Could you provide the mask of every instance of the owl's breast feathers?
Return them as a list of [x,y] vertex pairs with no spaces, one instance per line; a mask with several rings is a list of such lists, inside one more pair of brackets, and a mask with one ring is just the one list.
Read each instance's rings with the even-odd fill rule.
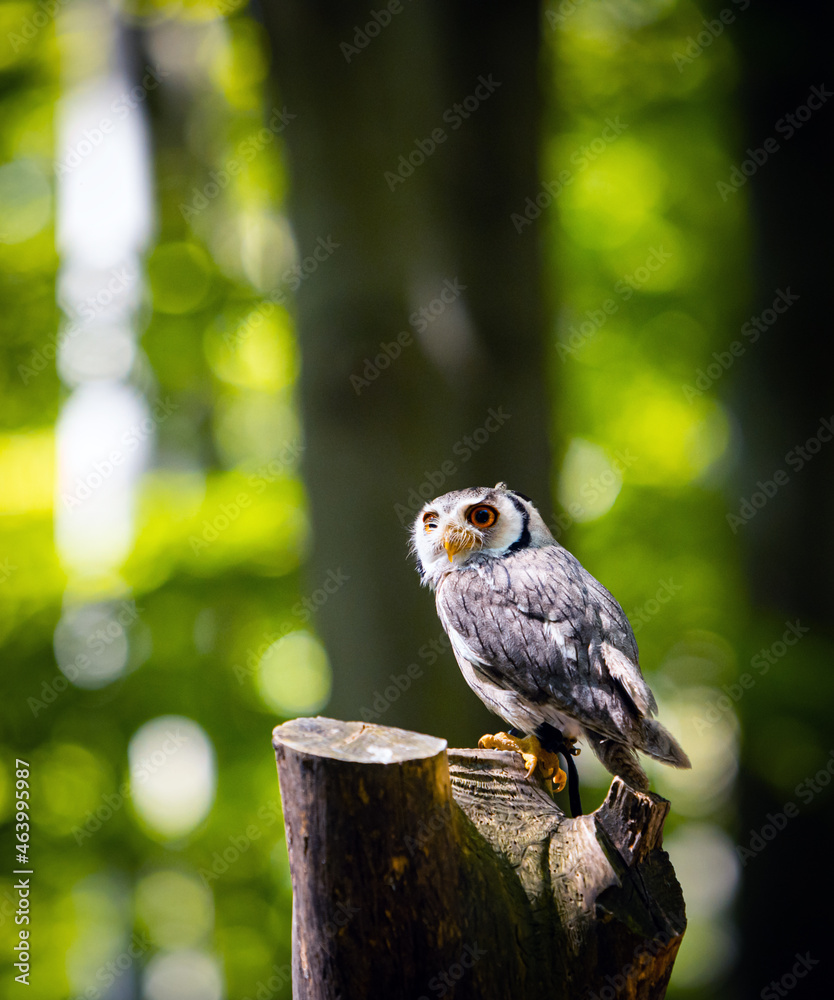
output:
[[512,691],[545,716],[548,708],[570,717],[601,736],[639,746],[645,741],[643,718],[656,712],[656,703],[639,670],[637,648],[630,625],[618,602],[562,546],[556,545],[522,549],[499,559],[476,559],[469,567],[445,574],[436,591],[437,611],[452,641],[457,659],[463,657],[490,681]]

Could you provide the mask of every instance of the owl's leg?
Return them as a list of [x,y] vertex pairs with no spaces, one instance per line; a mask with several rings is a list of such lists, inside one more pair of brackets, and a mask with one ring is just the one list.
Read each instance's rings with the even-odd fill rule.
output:
[[524,737],[515,730],[510,732],[501,732],[481,737],[478,744],[480,748],[505,750],[520,753],[527,767],[527,779],[532,776],[537,767],[545,778],[552,778],[555,791],[562,791],[567,781],[567,775],[561,768],[558,753],[553,753],[544,748],[536,736]]
[[536,734],[545,750],[557,756],[560,752],[564,756],[567,766],[568,774],[567,779],[569,786],[569,798],[572,814],[574,818],[582,814],[578,774],[573,758],[581,751],[575,747],[576,740],[564,737],[561,731],[548,723],[544,723],[536,729]]

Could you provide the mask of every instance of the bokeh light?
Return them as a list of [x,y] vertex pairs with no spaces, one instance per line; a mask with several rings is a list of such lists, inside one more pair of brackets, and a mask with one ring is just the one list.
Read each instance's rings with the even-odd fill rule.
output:
[[204,303],[211,287],[211,261],[207,254],[195,244],[184,242],[173,242],[160,245],[154,250],[147,263],[147,272],[155,309],[162,313],[179,314],[191,312]]
[[196,876],[174,869],[163,869],[144,876],[137,885],[135,896],[137,917],[155,944],[161,947],[178,949],[203,946],[209,942],[214,924],[214,906],[211,892]]
[[612,462],[601,447],[580,439],[573,439],[568,447],[559,480],[558,499],[578,522],[590,521],[602,516],[610,510],[619,495],[623,480],[623,463]]
[[223,1000],[223,980],[216,959],[204,952],[183,949],[157,955],[149,963],[143,978],[142,994],[143,1000]]
[[269,647],[261,658],[258,671],[258,690],[265,703],[282,716],[290,717],[315,713],[327,702],[331,683],[331,670],[326,653],[320,642],[308,632],[296,631],[284,636]]
[[190,719],[177,716],[168,716],[152,720],[141,727],[131,739],[128,751],[132,802],[138,816],[151,830],[167,838],[178,838],[190,833],[207,815],[213,803],[216,790],[216,765],[213,747],[203,729]]

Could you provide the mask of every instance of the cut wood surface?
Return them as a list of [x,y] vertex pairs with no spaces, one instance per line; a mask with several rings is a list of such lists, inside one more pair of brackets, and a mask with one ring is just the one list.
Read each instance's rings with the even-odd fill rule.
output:
[[603,804],[594,813],[571,820],[536,779],[528,780],[519,754],[479,749],[447,750],[443,739],[389,727],[321,718],[302,718],[275,728],[274,737],[293,886],[293,996],[298,1000],[416,999],[423,997],[602,1000],[663,997],[685,926],[684,901],[667,854],[662,849],[662,828],[670,803],[655,794],[634,791],[616,777]]

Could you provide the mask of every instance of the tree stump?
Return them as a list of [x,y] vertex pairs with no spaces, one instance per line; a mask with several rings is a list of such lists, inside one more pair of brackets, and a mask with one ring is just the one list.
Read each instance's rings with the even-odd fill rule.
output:
[[274,729],[274,738],[293,887],[293,992],[294,1000],[464,998],[522,1000],[607,1000],[663,997],[685,926],[684,901],[667,854],[661,848],[662,828],[670,804],[657,795],[635,791],[616,777],[603,804],[593,814],[568,819],[537,779],[528,780],[519,754],[489,750],[448,750],[442,739],[389,727],[321,718],[299,718]]

